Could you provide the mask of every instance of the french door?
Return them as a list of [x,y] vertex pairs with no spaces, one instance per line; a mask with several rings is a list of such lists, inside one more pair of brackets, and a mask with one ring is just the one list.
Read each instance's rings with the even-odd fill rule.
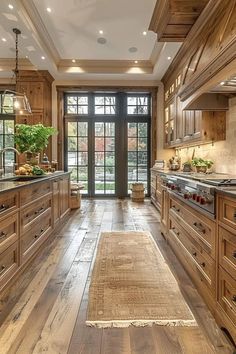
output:
[[65,166],[71,173],[71,180],[79,182],[85,186],[82,193],[91,197],[102,196],[112,196],[125,197],[131,192],[130,187],[132,183],[138,181],[144,183],[146,194],[149,194],[150,140],[150,96],[119,93],[121,94],[98,94],[94,93],[80,94],[65,94]]

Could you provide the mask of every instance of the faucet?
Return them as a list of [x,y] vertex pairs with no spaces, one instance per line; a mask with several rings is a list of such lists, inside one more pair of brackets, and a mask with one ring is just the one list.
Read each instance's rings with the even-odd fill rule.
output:
[[0,176],[4,174],[4,160],[3,162],[4,153],[7,151],[14,151],[14,152],[18,154],[16,155],[20,155],[19,151],[16,149],[12,147],[7,147],[1,150],[0,151]]

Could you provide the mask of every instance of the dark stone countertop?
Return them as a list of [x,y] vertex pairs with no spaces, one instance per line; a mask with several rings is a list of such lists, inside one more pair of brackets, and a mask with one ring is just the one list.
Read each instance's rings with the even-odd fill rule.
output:
[[13,190],[27,186],[33,184],[45,181],[45,180],[52,179],[65,175],[70,174],[70,172],[58,171],[57,171],[53,173],[50,173],[41,177],[36,177],[29,180],[14,180],[18,178],[19,177],[11,174],[9,174],[0,177],[0,193],[2,193],[8,191]]
[[216,191],[217,193],[222,195],[231,197],[232,198],[236,198],[236,186],[230,186],[232,187],[228,186],[230,187],[216,187]]

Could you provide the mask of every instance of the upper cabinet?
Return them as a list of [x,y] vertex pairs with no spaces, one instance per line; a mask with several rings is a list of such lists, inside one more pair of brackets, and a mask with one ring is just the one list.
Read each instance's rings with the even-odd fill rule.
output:
[[151,30],[157,33],[159,41],[167,42],[168,41],[174,42],[183,41],[186,37],[190,30],[209,0],[157,0],[149,28]]

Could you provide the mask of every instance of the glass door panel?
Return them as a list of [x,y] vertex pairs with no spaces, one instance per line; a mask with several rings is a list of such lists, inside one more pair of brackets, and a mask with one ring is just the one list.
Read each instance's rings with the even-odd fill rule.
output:
[[88,195],[88,122],[72,122],[67,122],[68,141],[67,146],[67,155],[68,171],[71,171],[71,178],[72,182],[81,182],[85,188],[80,192]]
[[95,122],[94,132],[95,134],[95,150],[94,152],[95,156],[94,160],[95,162],[94,166],[95,172],[94,190],[96,195],[102,194],[103,195],[115,195],[115,122]]
[[138,122],[128,122],[127,125],[127,140],[128,140],[127,144],[128,148],[127,151],[128,157],[127,155],[128,163],[128,193],[131,193],[131,184],[135,182],[142,182],[147,192],[148,180],[148,173],[147,175],[148,167],[148,123],[144,122],[136,123]]

